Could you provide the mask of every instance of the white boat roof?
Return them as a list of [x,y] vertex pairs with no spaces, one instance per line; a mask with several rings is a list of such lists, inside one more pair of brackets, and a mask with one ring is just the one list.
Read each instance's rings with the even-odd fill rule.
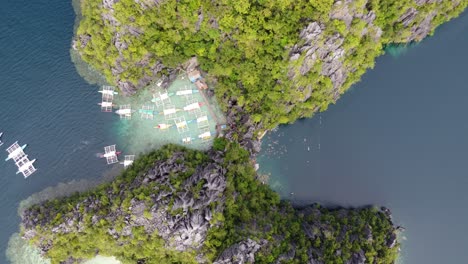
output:
[[123,163],[124,167],[127,167],[131,165],[132,164],[133,164],[135,156],[136,155],[125,155],[124,161]]
[[163,124],[158,124],[159,128],[161,129],[165,129],[170,127],[170,125],[169,124],[165,124],[161,123]]
[[199,138],[203,138],[202,139],[206,138],[210,138],[211,136],[211,135],[210,131],[206,131],[208,132],[205,132],[199,135]]
[[117,114],[122,115],[127,115],[132,113],[132,110],[130,109],[120,109],[116,111]]
[[114,152],[114,153],[116,152],[116,148],[114,147],[117,145],[112,145],[104,147],[105,152],[106,154]]
[[160,92],[160,98],[161,100],[165,100],[169,98],[168,93],[165,93],[161,94]]
[[163,110],[164,115],[167,115],[176,113],[176,109],[174,108],[170,108],[172,109],[167,109]]
[[199,103],[197,102],[195,103],[193,103],[188,105],[183,108],[186,111],[197,109],[201,108],[200,107]]
[[17,142],[14,143],[9,147],[5,150],[10,154],[13,153],[16,149],[21,148]]
[[202,123],[200,122],[208,121],[208,117],[207,116],[204,116],[197,118],[197,123]]
[[187,122],[185,121],[181,121],[183,122],[176,123],[177,128],[180,128],[187,127]]
[[191,90],[181,90],[176,92],[176,95],[188,95],[193,93],[194,92],[190,89]]
[[9,147],[5,150],[9,153],[8,156],[8,157],[13,159],[15,163],[25,157],[26,155],[23,150],[21,146],[16,142]]
[[29,160],[27,156],[25,156],[23,157],[15,163],[18,168],[19,172],[21,172],[25,178],[29,177],[30,175],[36,171],[36,169],[33,164],[35,160],[31,161]]
[[27,178],[37,170],[32,164],[29,167],[21,172],[25,178]]

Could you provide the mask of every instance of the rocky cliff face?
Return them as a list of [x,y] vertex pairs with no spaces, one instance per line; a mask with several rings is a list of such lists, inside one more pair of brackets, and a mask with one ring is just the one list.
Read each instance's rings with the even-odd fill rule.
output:
[[[355,76],[348,82],[350,75],[362,76],[361,64],[372,66],[372,62],[380,52],[366,50],[359,42],[368,40],[377,43],[387,44],[392,42],[403,43],[421,40],[433,32],[434,28],[461,12],[468,4],[467,0],[409,0],[380,2],[372,0],[359,1],[349,0],[334,1],[327,20],[309,22],[299,33],[299,41],[290,49],[288,77],[301,94],[297,102],[303,102],[313,96],[315,84],[303,76],[315,74],[331,83],[330,88],[325,95],[336,100],[352,82],[356,81]],[[149,33],[132,23],[139,19],[137,16],[130,16],[130,21],[124,22],[119,14],[123,9],[116,10],[117,0],[104,0],[95,8],[100,15],[102,26],[106,28],[111,47],[107,49],[107,56],[114,58],[102,67],[112,75],[112,80],[126,95],[130,95],[156,79],[161,78],[169,82],[174,69],[163,64],[156,54],[135,48],[140,39]],[[211,28],[219,31],[219,22],[222,18],[206,13],[201,6],[192,22],[181,20],[189,25],[193,22],[193,27],[189,27],[190,31],[199,31],[202,23],[207,21]],[[156,0],[135,0],[129,4],[126,0],[125,9],[140,8],[142,13],[152,9],[157,9],[164,5],[164,1]],[[73,47],[86,57],[89,52],[85,49],[94,36],[88,32],[78,32],[73,42]],[[136,71],[143,72],[137,80],[129,77]],[[370,57],[358,57],[370,51]],[[167,48],[161,44],[160,50]],[[94,47],[89,50],[96,50],[100,47]]]
[[[259,182],[253,179],[255,173],[244,175],[251,165],[248,161],[234,162],[241,154],[237,151],[210,151],[204,154],[172,146],[156,152],[135,162],[134,166],[113,182],[103,185],[92,191],[57,200],[44,202],[24,210],[22,216],[22,230],[23,238],[30,240],[56,263],[67,264],[77,263],[98,253],[113,255],[130,263],[146,264],[159,263],[201,263],[232,264],[264,262],[266,257],[275,263],[291,260],[308,261],[303,263],[325,264],[340,258],[349,264],[379,263],[390,264],[397,247],[396,230],[391,221],[389,210],[361,209],[328,209],[315,205],[304,208],[294,209],[287,203],[264,202],[263,199],[272,199],[272,193],[263,191]],[[262,205],[262,209],[251,217],[245,216],[231,224],[223,221],[232,213],[232,206],[248,215],[245,207],[236,207],[237,203],[245,203],[244,199],[253,199],[256,206]],[[243,234],[229,244],[218,244],[219,251],[213,256],[205,245],[226,241],[213,239],[213,228],[218,235],[229,232],[228,236]],[[251,142],[250,135],[240,137],[240,142]],[[171,259],[183,254],[189,254],[176,260]],[[377,248],[381,251],[379,256],[374,255]],[[249,153],[256,153],[252,147]],[[224,225],[236,225],[228,228]]]
[[[26,210],[22,216],[22,225],[24,229],[24,237],[28,239],[39,238],[39,246],[45,254],[53,246],[45,237],[37,237],[36,227],[48,229],[56,236],[71,233],[81,233],[88,224],[97,225],[103,220],[107,223],[116,223],[122,220],[123,226],[119,227],[111,225],[107,229],[107,233],[117,240],[122,237],[130,237],[134,235],[132,230],[138,227],[143,228],[147,234],[157,233],[165,242],[166,247],[180,251],[197,250],[201,248],[205,240],[208,229],[215,224],[212,220],[214,214],[222,212],[223,204],[223,193],[226,187],[225,169],[220,165],[222,159],[219,153],[211,152],[211,163],[200,166],[186,179],[174,179],[175,175],[184,174],[191,170],[185,163],[187,158],[182,152],[175,152],[169,159],[157,161],[146,173],[137,177],[129,184],[121,184],[117,186],[105,188],[100,195],[92,195],[78,199],[66,214],[60,213],[54,206],[39,206]],[[131,198],[130,194],[146,186],[149,196],[144,199],[139,199],[138,196]],[[117,203],[113,210],[107,211],[109,202],[122,201],[126,199],[130,200],[128,207],[123,203]],[[61,219],[58,224],[51,225],[52,217],[57,217],[58,214]],[[86,215],[92,215],[90,223],[86,223]],[[200,262],[204,258],[200,257]]]
[[398,29],[393,37],[395,42],[399,42],[406,43],[414,41],[420,41],[426,37],[434,31],[435,27],[453,17],[453,13],[457,14],[467,7],[467,1],[459,0],[452,0],[448,1],[440,0],[414,0],[409,7],[404,8],[400,10],[402,12],[395,23]]
[[[310,80],[303,77],[317,72],[321,77],[330,80],[332,84],[328,93],[335,102],[343,91],[342,88],[349,75],[355,72],[360,68],[366,58],[358,59],[350,63],[346,58],[356,57],[357,46],[362,39],[369,39],[378,44],[383,31],[373,23],[376,17],[375,11],[367,9],[368,1],[346,1],[336,1],[333,6],[330,15],[330,19],[336,20],[337,27],[329,28],[323,23],[316,21],[309,23],[300,33],[300,42],[295,45],[291,50],[290,55],[290,68],[288,76],[302,93],[303,97],[299,100],[303,102],[307,100],[311,97],[314,90],[314,84]],[[353,43],[346,40],[353,38]],[[358,47],[363,50],[366,47]]]

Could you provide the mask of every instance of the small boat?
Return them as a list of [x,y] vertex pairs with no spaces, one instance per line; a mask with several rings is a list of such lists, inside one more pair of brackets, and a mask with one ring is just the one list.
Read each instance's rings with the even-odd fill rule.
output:
[[108,95],[118,95],[118,92],[109,90],[101,90],[97,92]]
[[187,90],[181,90],[176,92],[176,95],[180,96],[185,95],[190,95],[196,93],[198,93],[198,90],[193,90],[189,89]]
[[124,116],[130,115],[134,112],[135,112],[134,110],[130,109],[119,109],[115,111],[116,114]]
[[124,162],[120,162],[120,164],[124,165],[124,168],[126,168],[132,165],[134,161],[135,157],[135,155],[125,155],[124,160]]
[[18,174],[22,173],[25,178],[29,177],[32,174],[36,171],[36,169],[33,164],[36,160],[37,159],[29,160],[29,159],[27,154],[23,151],[26,147],[27,145],[20,146],[17,141],[5,150],[8,152],[8,157],[4,160],[6,161],[10,159],[14,161],[16,166],[18,167],[18,171],[15,173]]
[[164,94],[159,94],[159,96],[153,96],[153,99],[150,101],[154,103],[160,101],[165,100],[174,95],[176,94],[172,93],[162,93]]
[[0,132],[0,146],[2,146],[4,144],[1,139],[3,134],[3,132]]
[[172,108],[168,109],[163,110],[163,112],[159,113],[165,115],[163,116],[172,115],[180,111],[181,111],[181,109]]
[[25,155],[23,150],[27,147],[27,144],[24,144],[24,145],[20,147],[17,143],[16,141],[14,144],[7,149],[8,154],[9,153],[7,158],[4,160],[7,161],[12,158],[14,158],[18,156]]
[[159,124],[154,128],[157,128],[161,130],[165,130],[168,129],[174,125],[170,124]]
[[105,101],[101,101],[103,102],[97,104],[101,106],[101,111],[104,112],[112,112],[112,107],[114,106],[112,102]]
[[105,158],[116,155],[117,156],[118,156],[123,152],[119,151],[114,151],[116,152],[106,153],[99,153],[99,158]]
[[132,115],[135,111],[135,110],[131,109],[131,106],[129,105],[121,105],[119,109],[114,112],[119,115],[121,119],[130,119]]
[[195,140],[194,138],[188,137],[184,137],[186,138],[182,138],[182,143],[187,144],[191,144],[193,140]]
[[199,109],[202,105],[202,103],[198,102],[194,103],[188,105],[184,107],[183,108],[184,111],[191,111],[197,109]]
[[205,132],[199,135],[198,137],[201,139],[206,140],[211,138],[211,134],[208,130],[207,132]]
[[122,154],[121,153],[120,151],[116,151],[116,145],[112,145],[104,147],[105,152],[104,154],[100,153],[99,156],[101,158],[106,158],[107,164],[110,165],[118,162],[118,155]]

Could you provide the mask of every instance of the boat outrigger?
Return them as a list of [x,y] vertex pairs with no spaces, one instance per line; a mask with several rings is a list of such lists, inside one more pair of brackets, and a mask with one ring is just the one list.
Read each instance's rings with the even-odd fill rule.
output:
[[28,155],[25,154],[23,150],[25,149],[27,145],[20,146],[17,141],[15,143],[10,146],[6,150],[8,153],[8,157],[4,160],[6,161],[12,158],[19,170],[15,173],[17,174],[22,173],[25,178],[29,177],[30,175],[36,171],[36,169],[33,164],[36,160],[37,159],[33,159],[32,161],[29,160]]
[[100,158],[106,158],[107,163],[108,165],[113,164],[118,162],[118,157],[116,157],[122,153],[120,151],[116,151],[115,145],[112,145],[104,147],[105,153],[100,155]]
[[8,157],[4,160],[7,161],[13,158],[15,161],[16,162],[15,158],[22,156],[26,155],[25,154],[23,150],[27,147],[27,143],[20,147],[16,142],[13,144],[8,148],[7,147]]
[[131,105],[121,105],[119,109],[114,112],[119,115],[121,119],[131,119],[132,115],[132,114],[136,111],[131,109]]
[[27,157],[27,154],[23,159],[19,160],[16,164],[18,167],[18,171],[15,173],[18,174],[22,173],[25,178],[29,177],[32,173],[36,171],[35,166],[34,168],[33,163],[37,160],[35,159],[34,159],[30,161]]
[[115,88],[112,86],[103,86],[103,90],[99,91],[102,95],[102,102],[98,104],[101,106],[101,111],[104,112],[112,112],[113,100],[115,94],[117,94],[117,92],[115,92]]
[[125,155],[124,160],[124,162],[121,162],[119,163],[124,165],[124,168],[128,168],[127,167],[133,164],[135,157],[135,155]]

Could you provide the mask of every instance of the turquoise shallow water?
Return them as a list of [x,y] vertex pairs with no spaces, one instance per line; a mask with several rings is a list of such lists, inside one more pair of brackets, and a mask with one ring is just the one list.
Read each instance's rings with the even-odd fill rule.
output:
[[360,206],[372,204],[388,206],[393,212],[395,222],[405,227],[402,258],[403,263],[414,264],[468,263],[467,239],[468,227],[468,70],[468,13],[465,12],[461,17],[441,27],[434,36],[394,57],[387,55],[378,59],[374,70],[369,71],[358,84],[354,85],[348,93],[326,112],[318,115],[314,119],[301,120],[290,126],[283,127],[265,137],[262,154],[258,159],[262,172],[271,174],[270,183],[273,188],[279,190],[284,197],[298,204],[317,202],[329,205]]

